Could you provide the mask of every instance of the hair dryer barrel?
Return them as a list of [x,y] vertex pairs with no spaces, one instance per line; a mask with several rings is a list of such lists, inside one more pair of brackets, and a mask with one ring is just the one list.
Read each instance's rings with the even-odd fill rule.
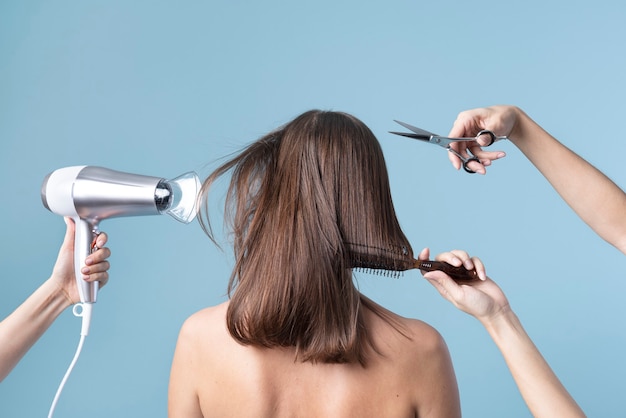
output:
[[113,217],[128,216],[154,215],[160,213],[155,197],[157,188],[163,179],[159,178],[120,172],[100,167],[87,166],[62,168],[50,173],[44,181],[42,189],[42,199],[45,206],[53,212],[65,216],[78,216],[82,219],[96,221]]
[[89,283],[82,280],[80,271],[87,257],[91,253],[94,241],[98,233],[98,225],[101,220],[116,217],[154,215],[166,213],[185,224],[191,222],[195,217],[197,210],[196,206],[200,183],[197,174],[190,172],[169,181],[162,178],[127,173],[96,166],[73,166],[59,169],[49,174],[44,180],[41,193],[44,206],[52,212],[62,216],[72,217],[76,223],[75,244],[75,271],[77,284],[82,302],[95,302],[97,293],[97,284]]

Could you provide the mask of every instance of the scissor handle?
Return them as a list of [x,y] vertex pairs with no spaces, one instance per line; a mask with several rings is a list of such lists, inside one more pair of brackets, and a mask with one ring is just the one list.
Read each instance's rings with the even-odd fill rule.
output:
[[476,135],[476,140],[483,135],[485,135],[489,136],[490,140],[490,142],[484,146],[489,146],[493,144],[495,142],[496,138],[495,134],[492,131],[488,130],[480,130]]
[[468,173],[473,174],[475,174],[475,171],[471,170],[468,166],[468,163],[473,161],[481,163],[480,162],[480,160],[476,157],[473,157],[463,160],[462,168]]
[[448,146],[447,150],[452,153],[462,161],[462,165],[463,169],[468,173],[472,174],[476,173],[468,167],[468,163],[475,161],[480,163],[480,161],[477,157],[473,156],[468,158],[466,158],[460,153],[453,148],[449,147]]
[[480,136],[484,135],[488,135],[491,141],[487,144],[483,146],[487,147],[491,145],[495,142],[501,140],[505,140],[509,138],[506,136],[496,136],[493,131],[489,130],[482,130],[477,133],[477,134],[475,138],[477,141]]

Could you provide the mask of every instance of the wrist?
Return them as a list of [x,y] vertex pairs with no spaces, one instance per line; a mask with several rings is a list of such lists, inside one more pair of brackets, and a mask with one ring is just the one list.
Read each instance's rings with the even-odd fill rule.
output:
[[524,346],[530,342],[532,344],[522,325],[517,316],[508,305],[507,309],[503,309],[498,315],[493,315],[488,318],[484,318],[481,322],[494,342],[503,353],[508,352]]
[[543,147],[550,136],[546,131],[521,109],[513,106],[512,111],[515,115],[515,123],[508,137],[512,143],[525,153],[541,144]]
[[72,299],[69,294],[63,286],[52,275],[42,286],[43,290],[47,293],[47,298],[51,306],[56,306],[62,310],[63,310],[75,303]]
[[518,142],[523,141],[527,136],[528,124],[533,122],[528,115],[520,108],[515,106],[511,106],[511,111],[514,115],[513,120],[515,121],[513,126],[508,136],[510,141],[517,145]]
[[490,334],[494,337],[503,335],[506,332],[516,329],[521,325],[516,315],[508,304],[498,311],[491,315],[479,318],[480,321]]

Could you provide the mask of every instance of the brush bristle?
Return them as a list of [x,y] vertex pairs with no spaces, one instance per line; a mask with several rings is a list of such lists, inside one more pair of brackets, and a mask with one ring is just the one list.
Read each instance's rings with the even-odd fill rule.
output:
[[387,248],[376,247],[360,244],[348,243],[348,248],[350,256],[350,263],[352,268],[358,271],[363,271],[367,273],[383,275],[387,277],[397,278],[402,275],[402,272],[414,267],[414,259],[410,254],[406,247],[400,247],[394,246]]

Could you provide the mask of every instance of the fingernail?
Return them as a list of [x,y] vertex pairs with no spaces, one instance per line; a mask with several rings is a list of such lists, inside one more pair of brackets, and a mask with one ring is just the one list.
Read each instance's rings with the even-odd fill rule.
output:
[[501,152],[497,154],[497,158],[502,158],[506,156],[507,155],[503,152]]
[[463,265],[468,269],[474,268],[473,267],[473,262],[472,264],[471,260],[468,259],[464,261]]
[[84,280],[88,280],[89,279],[89,275],[83,275],[82,278]]
[[83,274],[87,274],[87,276],[90,272],[90,269],[87,267],[83,267],[81,270],[81,271]]

